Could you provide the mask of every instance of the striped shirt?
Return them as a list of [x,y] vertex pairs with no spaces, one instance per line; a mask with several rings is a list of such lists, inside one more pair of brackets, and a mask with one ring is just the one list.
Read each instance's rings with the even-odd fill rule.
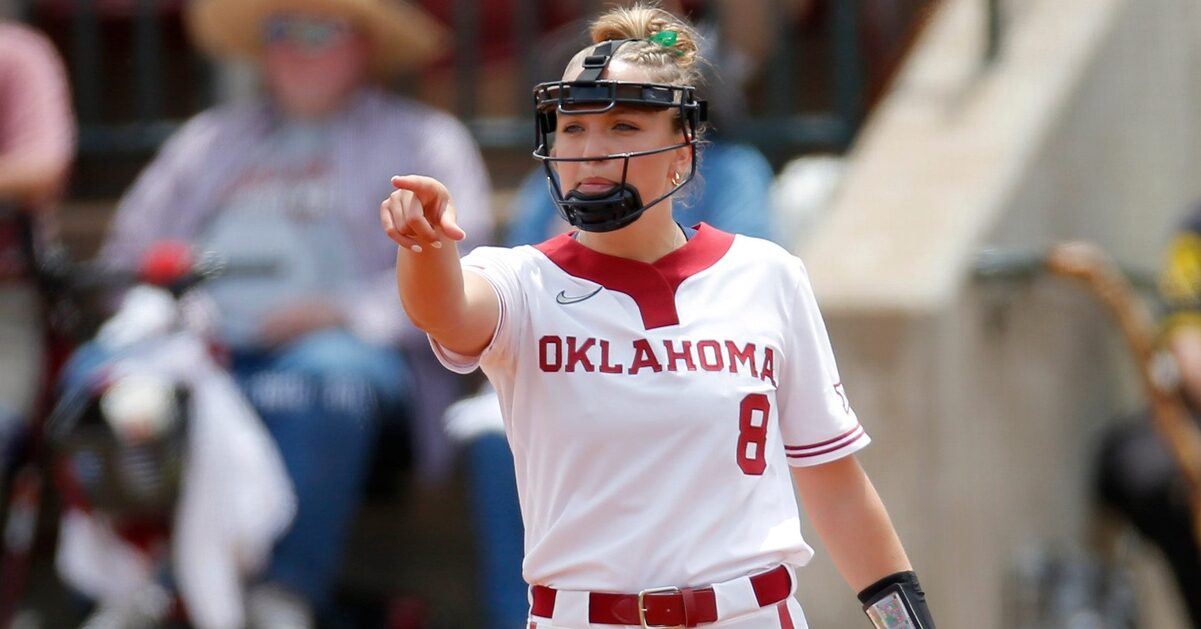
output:
[[65,166],[73,154],[75,139],[74,119],[70,107],[70,97],[64,67],[53,44],[36,31],[15,24],[0,22],[0,157],[21,155],[23,159],[38,157]]
[[[16,209],[47,205],[53,198],[30,199],[26,193],[18,191],[5,167],[41,165],[42,172],[56,171],[64,179],[75,149],[75,128],[65,70],[54,45],[40,33],[16,24],[0,22],[0,283],[24,277],[28,270],[28,262],[19,240],[17,219],[7,204],[15,204]],[[43,237],[54,228],[46,211],[35,214],[37,226]]]

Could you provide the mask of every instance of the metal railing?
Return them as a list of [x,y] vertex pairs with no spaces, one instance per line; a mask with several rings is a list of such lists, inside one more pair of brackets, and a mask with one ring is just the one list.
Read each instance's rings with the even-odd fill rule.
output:
[[[838,0],[830,2],[823,28],[827,33],[833,67],[828,69],[834,101],[826,108],[814,111],[799,111],[795,91],[797,67],[803,67],[790,20],[780,18],[788,13],[785,0],[770,0],[771,9],[762,28],[777,43],[765,68],[766,111],[740,122],[735,134],[764,148],[797,151],[816,146],[841,148],[850,143],[863,115],[864,74],[859,42],[861,0]],[[482,62],[479,42],[480,26],[476,0],[454,0],[456,111],[467,123],[482,146],[494,148],[527,147],[531,139],[531,120],[525,116],[490,118],[477,115],[480,103],[478,88]],[[539,76],[539,50],[533,45],[525,45],[515,51],[517,75],[513,97],[518,111],[525,112],[530,105],[529,88],[537,82],[558,77]],[[536,42],[536,1],[517,1],[511,15],[513,40],[520,42]],[[729,10],[729,5],[714,0],[699,3],[701,12],[720,19],[722,10]],[[602,0],[584,0],[581,15],[593,15],[602,10]]]
[[78,115],[80,119],[80,147],[84,152],[108,152],[119,151],[140,152],[154,150],[177,125],[164,116],[162,105],[164,92],[162,76],[162,23],[156,0],[135,0],[132,21],[134,28],[134,47],[133,64],[129,67],[135,86],[136,117],[131,121],[120,123],[106,121],[101,113],[101,102],[106,92],[101,66],[106,41],[101,37],[96,3],[89,0],[76,2],[71,24],[72,45],[69,54]]
[[[16,0],[22,16],[40,27],[39,18],[52,6],[59,21],[56,39],[67,56],[80,126],[80,152],[86,156],[147,153],[154,150],[186,116],[168,114],[163,103],[179,94],[167,89],[167,43],[173,44],[176,55],[187,46],[178,40],[181,0]],[[760,108],[740,122],[732,134],[775,154],[794,154],[815,148],[838,150],[849,146],[865,114],[866,72],[862,43],[863,9],[875,0],[827,0],[824,5],[821,43],[827,49],[815,54],[812,45],[801,51],[794,21],[786,18],[788,0],[768,0],[770,4],[764,31],[777,42],[763,70]],[[454,56],[449,69],[454,72],[453,112],[464,120],[484,148],[527,149],[532,140],[531,121],[527,115],[487,116],[480,113],[481,36],[487,25],[481,23],[480,3],[474,0],[451,0],[451,27],[455,35]],[[539,65],[537,0],[512,0],[511,21],[512,41],[524,43],[513,50],[516,79],[512,96],[515,112],[525,112],[529,106],[529,87],[534,84]],[[803,109],[798,97],[798,67],[809,73],[820,71],[826,78],[821,88],[828,101],[816,108]],[[216,101],[212,65],[186,88],[193,91],[194,110]],[[104,26],[115,20],[123,21],[126,40],[119,44],[127,59],[114,59],[111,51],[118,48]],[[580,16],[593,14],[603,6],[603,0],[580,0]],[[713,0],[693,4],[715,16],[727,5]],[[110,101],[116,98],[128,105],[124,113],[115,116]],[[164,26],[175,21],[169,35]],[[994,10],[998,0],[986,0]],[[208,64],[196,56],[194,64]],[[133,91],[117,95],[117,89]],[[121,13],[113,17],[114,5]],[[112,75],[123,74],[117,82]]]
[[[19,17],[48,32],[60,47],[67,63],[76,114],[79,122],[79,150],[82,155],[136,154],[152,152],[183,121],[165,110],[167,86],[164,63],[168,58],[163,18],[178,14],[180,0],[15,0]],[[203,105],[213,102],[207,80],[197,87],[204,92],[191,100]],[[114,59],[112,50],[117,43],[122,48],[122,59]],[[110,32],[114,23],[123,27],[117,36]]]

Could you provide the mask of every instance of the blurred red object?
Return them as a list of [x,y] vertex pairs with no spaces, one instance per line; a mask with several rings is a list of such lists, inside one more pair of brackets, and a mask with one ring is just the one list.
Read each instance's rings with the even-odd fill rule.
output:
[[188,275],[192,271],[195,261],[191,245],[187,241],[175,240],[166,240],[154,244],[143,255],[138,273],[140,280],[158,286],[168,286]]

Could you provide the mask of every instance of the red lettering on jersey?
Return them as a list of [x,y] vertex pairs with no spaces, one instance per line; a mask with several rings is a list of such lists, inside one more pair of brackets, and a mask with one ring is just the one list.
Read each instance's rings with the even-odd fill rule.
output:
[[759,377],[755,359],[756,347],[753,343],[747,343],[740,352],[733,341],[726,340],[725,345],[729,359],[729,372],[736,373],[740,363],[749,367],[751,377],[755,378]]
[[609,361],[609,354],[610,344],[608,340],[600,340],[599,343],[601,355],[601,363],[598,370],[603,373],[622,373],[624,369],[623,364],[612,365]]
[[545,372],[556,372],[560,370],[562,366],[562,339],[557,336],[546,335],[539,339],[539,358],[541,370]]
[[[705,371],[721,371],[724,367],[724,361],[719,343],[714,340],[703,340],[697,342],[696,346],[698,358],[701,366]],[[706,350],[710,350],[710,354],[706,354]]]
[[778,386],[774,378],[774,353],[771,347],[764,347],[764,360],[761,369],[761,380],[770,380],[774,386]]
[[643,368],[650,368],[657,373],[662,371],[663,367],[653,352],[649,343],[646,339],[639,339],[633,342],[635,353],[632,364],[628,372],[630,374],[635,374]]
[[565,372],[574,372],[577,364],[581,364],[585,372],[593,372],[595,369],[593,364],[587,356],[587,351],[595,345],[596,339],[592,338],[587,338],[583,344],[577,347],[577,338],[573,336],[566,337],[568,345]]
[[696,371],[696,367],[691,352],[692,342],[685,340],[681,341],[682,351],[676,352],[671,340],[664,340],[664,344],[666,351],[666,359],[669,371],[678,371],[676,364],[678,360],[683,360],[688,371]]

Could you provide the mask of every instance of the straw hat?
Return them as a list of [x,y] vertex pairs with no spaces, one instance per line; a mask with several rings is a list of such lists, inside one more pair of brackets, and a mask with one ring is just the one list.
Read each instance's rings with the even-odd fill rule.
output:
[[422,8],[397,0],[198,0],[189,3],[188,22],[192,38],[200,48],[215,56],[257,59],[262,51],[262,35],[263,21],[273,14],[292,12],[334,16],[347,19],[372,42],[374,51],[373,70],[377,76],[388,77],[401,70],[417,67],[438,57],[446,48],[450,38],[447,29]]

